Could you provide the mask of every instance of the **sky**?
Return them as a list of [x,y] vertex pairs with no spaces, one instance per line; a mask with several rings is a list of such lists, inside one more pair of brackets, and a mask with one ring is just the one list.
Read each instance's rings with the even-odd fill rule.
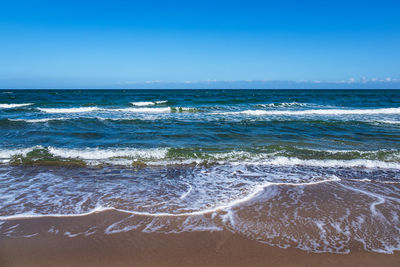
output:
[[120,1],[84,1],[0,0],[0,88],[259,88],[400,88],[400,0],[363,1],[341,0],[330,1],[316,0],[295,1],[291,0],[203,1]]

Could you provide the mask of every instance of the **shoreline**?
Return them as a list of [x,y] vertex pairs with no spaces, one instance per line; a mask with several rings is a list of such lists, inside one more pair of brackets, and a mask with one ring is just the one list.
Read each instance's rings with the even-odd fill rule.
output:
[[[103,231],[93,231],[87,226],[96,225],[100,228],[106,228],[112,220],[120,222],[129,217],[118,212],[108,211],[80,217],[67,217],[61,218],[53,217],[12,220],[26,232],[39,233],[21,237],[0,235],[0,265],[8,267],[15,266],[272,266],[393,266],[400,265],[400,252],[387,254],[364,251],[360,244],[353,243],[350,253],[346,254],[308,252],[295,248],[280,248],[261,243],[225,229],[217,231],[190,231],[175,233],[146,232],[140,229],[135,229],[108,234]],[[75,229],[69,233],[65,229]],[[147,219],[144,215],[140,220]]]
[[165,234],[143,233],[134,231],[126,233],[105,236],[99,241],[90,237],[74,237],[62,236],[57,238],[35,237],[27,239],[2,239],[0,249],[0,265],[5,266],[271,266],[394,266],[400,264],[400,253],[388,254],[383,254],[361,251],[356,251],[349,254],[315,253],[310,253],[291,248],[285,249],[268,246],[242,237],[227,231],[217,232],[199,232],[175,234]]

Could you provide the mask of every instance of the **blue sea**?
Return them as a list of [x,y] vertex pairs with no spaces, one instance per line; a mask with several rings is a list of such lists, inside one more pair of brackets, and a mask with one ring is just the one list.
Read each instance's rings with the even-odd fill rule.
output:
[[[19,230],[15,220],[25,218],[86,216],[111,210],[129,215],[126,220],[87,226],[82,232],[100,231],[110,234],[137,229],[146,232],[175,233],[189,231],[215,231],[228,230],[269,245],[284,247],[293,247],[313,252],[347,253],[358,249],[388,254],[400,249],[400,90],[0,90],[0,235],[27,238],[41,232],[29,233]],[[136,216],[146,216],[146,220],[136,221]]]

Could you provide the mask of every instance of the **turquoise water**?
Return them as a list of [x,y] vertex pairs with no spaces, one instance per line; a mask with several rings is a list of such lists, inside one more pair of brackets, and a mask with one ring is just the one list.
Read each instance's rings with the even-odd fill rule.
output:
[[[1,232],[1,222],[16,218],[48,216],[75,216],[111,209],[135,215],[162,217],[196,216],[212,214],[213,222],[201,222],[201,229],[218,230],[224,227],[268,244],[320,252],[349,252],[355,239],[366,250],[389,253],[400,248],[400,100],[400,90],[1,90],[0,95],[0,233],[7,234],[7,228]],[[301,226],[322,234],[314,239],[311,235],[298,236]],[[106,232],[118,232],[112,223]],[[197,224],[190,226],[188,230],[199,229]],[[131,224],[122,229],[134,229]],[[150,230],[152,222],[143,230]]]

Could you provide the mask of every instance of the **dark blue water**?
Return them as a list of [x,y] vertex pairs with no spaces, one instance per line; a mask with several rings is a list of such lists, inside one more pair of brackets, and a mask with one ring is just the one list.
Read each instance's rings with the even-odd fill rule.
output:
[[[0,95],[0,221],[23,217],[78,215],[111,209],[135,215],[173,218],[181,216],[185,219],[179,231],[198,229],[219,230],[225,228],[269,244],[321,252],[348,252],[355,241],[364,249],[381,252],[390,252],[400,249],[400,90],[1,90]],[[186,216],[209,216],[213,217],[195,225],[188,223]],[[320,234],[316,237],[309,234],[299,235],[301,226]],[[151,221],[143,230],[149,232],[155,222]],[[116,232],[112,223],[105,232]],[[166,225],[165,221],[155,228],[157,232]],[[131,224],[122,229],[134,229]]]
[[[313,90],[141,90],[63,90],[42,91],[34,90],[8,91],[2,90],[0,94],[0,149],[28,148],[38,146],[71,149],[99,148],[100,150],[177,148],[176,156],[195,157],[194,153],[210,153],[244,151],[257,153],[298,149],[339,150],[398,150],[400,146],[400,91],[394,90],[383,91],[377,90],[339,90],[335,91]],[[26,106],[18,107],[6,106],[15,104],[31,104]],[[131,104],[136,102],[138,106]]]

